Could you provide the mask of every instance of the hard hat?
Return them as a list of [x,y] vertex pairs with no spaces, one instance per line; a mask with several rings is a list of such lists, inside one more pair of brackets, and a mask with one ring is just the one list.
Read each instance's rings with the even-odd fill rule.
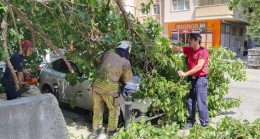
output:
[[32,47],[33,46],[31,41],[27,40],[25,40],[21,42],[22,48],[28,47]]
[[130,41],[122,41],[118,43],[116,47],[117,48],[121,48],[127,50],[128,50],[129,54],[131,52],[131,48],[132,46]]

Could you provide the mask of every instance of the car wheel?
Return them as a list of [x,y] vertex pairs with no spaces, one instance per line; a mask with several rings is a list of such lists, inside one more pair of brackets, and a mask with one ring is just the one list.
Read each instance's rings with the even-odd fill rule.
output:
[[44,85],[46,86],[43,86],[42,90],[42,94],[52,93],[53,95],[53,92],[50,86],[48,85]]
[[58,101],[58,94],[54,94],[53,90],[52,89],[49,85],[44,85],[42,88],[42,94],[46,94],[49,93],[53,94],[56,98]]

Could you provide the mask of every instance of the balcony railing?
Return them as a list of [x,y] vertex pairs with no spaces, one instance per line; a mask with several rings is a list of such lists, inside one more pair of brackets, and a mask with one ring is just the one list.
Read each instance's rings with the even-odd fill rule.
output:
[[229,2],[229,0],[199,0],[199,6],[206,6],[213,5],[224,4],[228,4]]
[[213,18],[211,19],[218,18],[234,18],[234,12],[229,10],[228,4],[221,4],[219,5],[211,5],[196,7],[195,10],[195,19],[206,19]]

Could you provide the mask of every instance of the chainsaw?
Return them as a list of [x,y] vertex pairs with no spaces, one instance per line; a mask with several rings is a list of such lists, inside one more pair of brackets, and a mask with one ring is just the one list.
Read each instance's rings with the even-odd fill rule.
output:
[[37,85],[37,80],[33,75],[29,74],[24,74],[24,84],[22,84],[21,88],[22,92],[26,92],[26,91],[30,90],[30,85]]

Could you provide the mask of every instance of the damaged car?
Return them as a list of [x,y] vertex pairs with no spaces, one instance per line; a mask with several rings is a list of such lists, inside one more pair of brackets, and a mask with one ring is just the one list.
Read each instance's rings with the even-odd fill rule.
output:
[[[69,103],[74,100],[77,104],[77,107],[92,111],[93,107],[93,101],[91,85],[90,81],[86,79],[82,82],[77,82],[76,85],[72,86],[65,79],[67,73],[69,73],[69,69],[63,60],[64,59],[58,58],[47,64],[41,69],[39,77],[40,79],[39,86],[41,93],[52,93],[56,97],[59,102]],[[138,76],[134,76],[126,85],[122,92],[120,92],[120,99],[121,116],[124,120],[126,125],[133,121],[138,122],[142,118],[149,120],[159,117],[161,115],[148,116],[148,110],[151,105],[151,99],[147,98],[148,99],[133,99],[132,96],[135,93],[140,93],[139,87],[141,80]],[[72,67],[78,74],[82,78],[84,78],[82,74],[76,69],[78,69],[75,63],[69,61]],[[135,119],[130,119],[130,115],[135,114]]]

